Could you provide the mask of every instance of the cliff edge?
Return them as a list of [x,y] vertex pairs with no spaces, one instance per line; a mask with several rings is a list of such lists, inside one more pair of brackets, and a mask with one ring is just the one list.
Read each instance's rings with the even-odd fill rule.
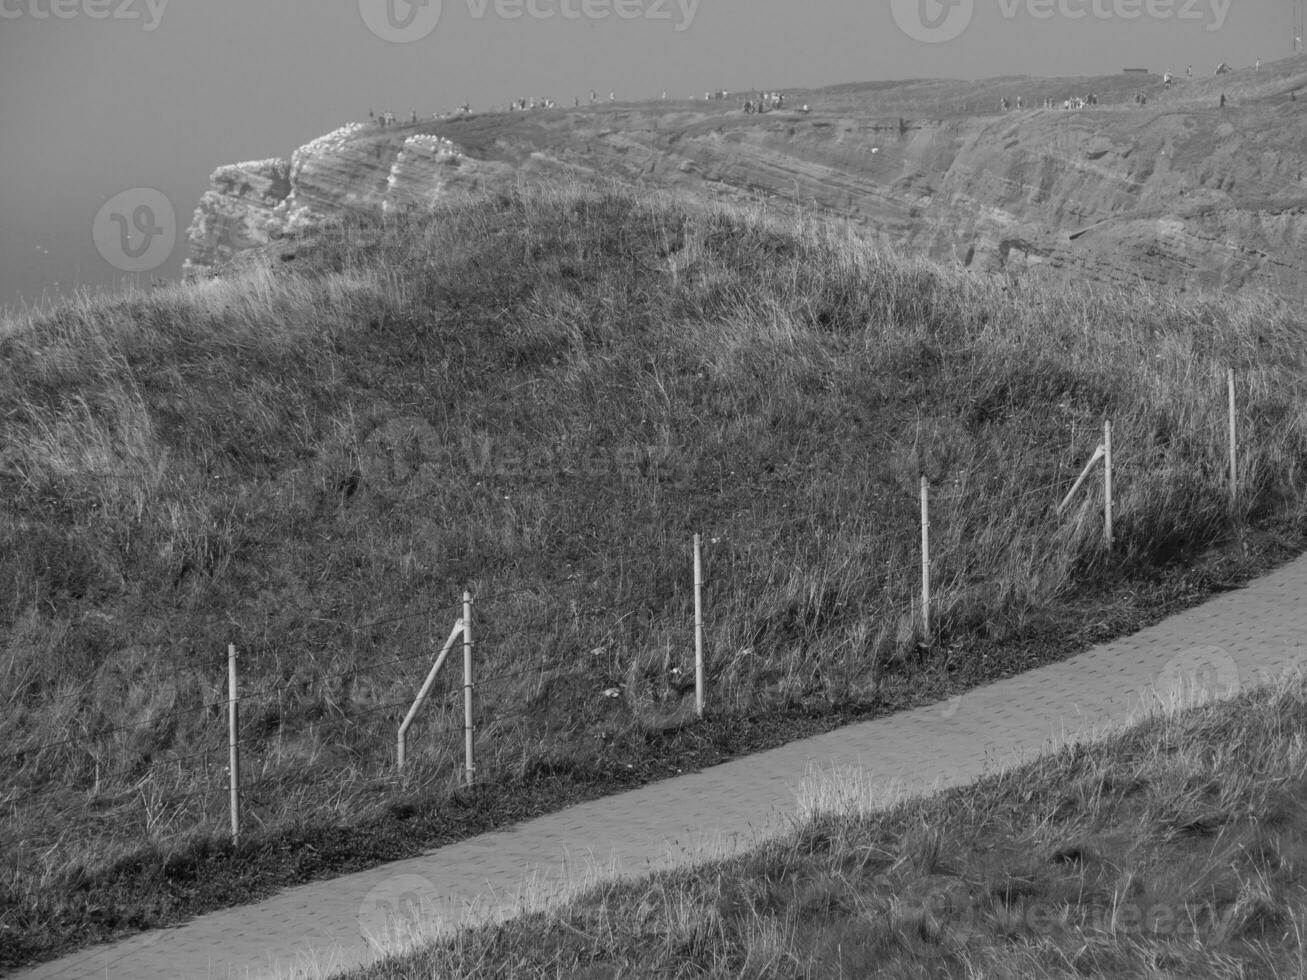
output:
[[190,227],[191,272],[213,268],[242,250],[356,211],[392,211],[429,207],[451,195],[505,188],[524,178],[601,175],[640,185],[838,215],[858,222],[868,237],[888,246],[985,271],[1079,278],[1120,285],[1148,282],[1231,291],[1256,288],[1289,298],[1307,297],[1307,100],[1307,58],[1295,57],[1271,65],[1164,85],[1160,77],[1129,74],[1074,79],[1003,78],[972,82],[936,81],[885,82],[788,93],[785,108],[762,113],[743,112],[744,92],[721,101],[676,101],[461,115],[387,128],[353,122],[295,151],[290,163],[270,159],[216,170]]

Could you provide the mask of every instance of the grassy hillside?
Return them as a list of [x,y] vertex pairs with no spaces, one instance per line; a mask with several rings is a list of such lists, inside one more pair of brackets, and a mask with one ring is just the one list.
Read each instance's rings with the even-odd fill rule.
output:
[[1180,713],[1158,713],[1132,728],[935,797],[896,803],[846,777],[820,784],[792,834],[740,856],[649,878],[599,885],[559,907],[443,940],[348,975],[353,980],[403,980],[421,977],[500,978],[845,978],[1237,978],[1277,980],[1307,976],[1307,879],[1304,875],[1307,685],[1301,675],[1233,700]]
[[[822,725],[911,702],[1062,655],[1253,569],[1270,550],[1297,547],[1304,525],[1304,327],[1285,308],[1251,300],[1178,301],[1163,294],[1059,291],[975,278],[868,252],[834,226],[781,224],[765,216],[608,192],[539,191],[443,208],[426,219],[363,223],[249,257],[226,277],[108,301],[85,302],[5,325],[0,344],[0,774],[4,963],[258,895],[282,883],[388,857],[524,812],[522,798],[457,796],[458,819],[431,816],[453,790],[463,761],[458,656],[445,670],[414,732],[403,778],[395,773],[395,730],[469,589],[475,600],[479,780],[548,806],[784,735],[777,719]],[[226,846],[226,644],[239,649],[246,843],[234,856]],[[1104,415],[1114,420],[1117,548],[1104,551],[1097,479],[1060,518],[1053,510],[1099,441]],[[709,720],[693,722],[690,541],[703,533]],[[934,632],[919,629],[918,480],[932,481]],[[1224,373],[1239,370],[1242,494],[1232,504],[1225,481]],[[1196,575],[1182,565],[1232,538],[1239,543]]]

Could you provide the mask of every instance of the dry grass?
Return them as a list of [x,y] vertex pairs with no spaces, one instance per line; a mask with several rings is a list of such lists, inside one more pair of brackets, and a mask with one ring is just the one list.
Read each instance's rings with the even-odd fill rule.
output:
[[812,799],[835,804],[810,806],[798,818],[793,833],[744,854],[633,881],[601,883],[555,907],[499,925],[464,931],[347,975],[357,980],[450,976],[469,978],[770,977],[1145,978],[1286,978],[1307,976],[1307,887],[1302,861],[1307,855],[1307,682],[1301,673],[1227,701],[1181,711],[1160,711],[1050,756],[941,795],[898,800],[843,778],[812,787]]
[[[253,840],[301,824],[344,825],[450,790],[461,758],[456,670],[439,681],[401,780],[393,771],[395,728],[469,588],[477,598],[480,775],[488,780],[641,751],[648,735],[687,720],[685,694],[667,676],[692,669],[689,535],[705,534],[710,710],[730,716],[787,705],[829,706],[869,698],[886,671],[908,670],[922,650],[915,611],[918,476],[932,479],[936,648],[1014,636],[1070,599],[1159,569],[1253,524],[1303,528],[1307,414],[1303,324],[1271,302],[1090,290],[1057,291],[978,278],[876,253],[840,227],[573,188],[450,206],[425,219],[367,220],[248,259],[231,276],[109,300],[89,299],[6,322],[0,330],[0,783],[5,923],[22,933],[95,912],[76,889],[212,850],[225,832],[225,646],[240,648],[247,832]],[[1095,487],[1062,519],[1052,510],[1097,443],[1104,414],[1113,418],[1118,458],[1115,553],[1103,551]],[[1243,495],[1231,504],[1225,481],[1224,370],[1239,369]]]

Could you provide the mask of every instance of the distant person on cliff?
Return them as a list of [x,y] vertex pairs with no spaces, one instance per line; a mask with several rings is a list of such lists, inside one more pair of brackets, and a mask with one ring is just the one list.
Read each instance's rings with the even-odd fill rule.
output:
[[1225,108],[1227,101],[1226,95],[1223,92],[1220,96],[1220,108]]

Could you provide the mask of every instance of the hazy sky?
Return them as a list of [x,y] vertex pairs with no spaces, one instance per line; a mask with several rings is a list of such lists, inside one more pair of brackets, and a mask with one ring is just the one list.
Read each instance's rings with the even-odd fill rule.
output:
[[[1299,0],[749,0],[419,0],[84,0],[0,0],[0,306],[85,284],[120,283],[124,275],[95,245],[125,230],[147,278],[177,276],[186,253],[185,230],[211,171],[223,163],[289,155],[294,148],[350,120],[366,120],[368,108],[429,115],[470,101],[474,108],[530,96],[549,96],[564,106],[593,89],[625,100],[689,95],[711,89],[808,87],[892,78],[1107,74],[1131,66],[1209,73],[1222,59],[1238,67],[1291,55]],[[159,192],[141,212],[139,195],[105,207],[115,195],[138,188]]]

